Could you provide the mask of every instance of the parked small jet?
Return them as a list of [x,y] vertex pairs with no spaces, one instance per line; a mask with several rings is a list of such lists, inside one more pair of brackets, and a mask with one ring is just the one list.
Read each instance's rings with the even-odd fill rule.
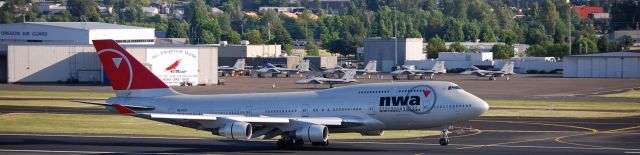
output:
[[237,59],[237,60],[234,65],[230,67],[231,66],[220,66],[218,67],[218,71],[219,73],[228,74],[232,74],[234,72],[243,72],[245,71],[245,67],[246,63],[245,64],[245,59]]
[[348,70],[343,70],[340,72],[345,72],[340,79],[327,78],[321,77],[315,77],[299,80],[294,83],[298,84],[329,84],[330,88],[334,88],[333,84],[344,84],[348,83],[357,82],[355,78],[356,74],[356,70],[354,69],[346,69]]
[[[375,60],[370,60],[365,66],[363,69],[355,69],[355,70],[357,74],[355,75],[368,75],[368,78],[371,78],[371,74],[379,73],[377,71],[377,61]],[[329,77],[333,77],[334,75],[338,75],[345,74],[345,71],[348,70],[354,70],[352,69],[345,68],[338,66],[337,67],[325,70],[324,72],[323,70],[323,77],[327,78]]]
[[270,139],[280,136],[276,144],[279,149],[294,149],[302,147],[306,142],[316,146],[326,146],[330,144],[329,131],[333,133],[359,133],[364,136],[382,136],[385,130],[414,130],[430,128],[441,129],[442,133],[439,142],[442,146],[449,144],[447,131],[449,126],[454,123],[466,121],[477,117],[488,111],[489,105],[481,99],[467,92],[454,83],[441,81],[415,82],[376,83],[346,86],[342,87],[315,91],[293,92],[235,94],[205,95],[189,95],[178,93],[169,87],[113,40],[92,40],[105,71],[110,80],[116,96],[108,98],[105,103],[80,102],[105,106],[107,110],[125,115],[172,124],[205,131],[235,140],[245,140],[259,137]]
[[279,74],[284,74],[287,76],[285,77],[290,77],[290,74],[298,74],[308,72],[310,71],[309,66],[309,60],[302,60],[296,67],[295,69],[291,69],[278,67],[272,64],[266,64],[268,65],[264,68],[263,68],[256,70],[257,76],[260,77],[264,77],[265,74],[271,74],[273,78],[274,77],[275,77]]
[[508,75],[513,75],[517,73],[514,73],[514,62],[509,61],[511,62],[505,62],[505,63],[502,68],[498,71],[494,71],[484,70],[478,68],[474,66],[473,65],[472,70],[465,71],[458,74],[465,75],[474,75],[482,77],[489,77],[490,80],[496,80],[496,77],[502,77],[506,75],[506,80],[510,80],[510,76]]
[[391,72],[393,79],[399,79],[400,74],[401,75],[406,75],[408,80],[412,79],[416,76],[420,76],[420,79],[424,79],[426,75],[429,75],[429,79],[434,79],[435,74],[442,74],[446,73],[446,69],[444,65],[445,61],[437,61],[430,70],[417,70],[416,71],[415,66],[407,66],[403,65],[401,70],[398,70]]

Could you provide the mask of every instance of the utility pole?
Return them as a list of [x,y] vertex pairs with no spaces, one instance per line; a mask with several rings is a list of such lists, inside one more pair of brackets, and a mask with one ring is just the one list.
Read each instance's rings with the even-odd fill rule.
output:
[[[567,14],[569,22],[569,34],[568,38],[569,42],[569,55],[572,55],[572,31],[573,29],[572,24],[571,9],[572,8],[568,9],[568,14]],[[571,5],[570,3],[569,5]]]
[[397,3],[395,8],[394,6],[394,34],[395,50],[394,65],[395,66],[393,67],[398,66],[398,46],[397,29]]
[[271,27],[270,23],[268,23],[268,40],[271,40],[271,35],[270,31]]

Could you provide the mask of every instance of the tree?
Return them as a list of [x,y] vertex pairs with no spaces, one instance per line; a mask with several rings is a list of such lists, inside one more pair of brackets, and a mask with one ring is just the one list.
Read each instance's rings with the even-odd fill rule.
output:
[[77,21],[87,20],[88,21],[99,21],[100,19],[100,15],[98,11],[98,6],[96,2],[95,1],[81,0],[68,0],[67,3],[67,9],[76,20]]
[[446,41],[450,41],[455,42],[464,41],[464,35],[463,28],[463,24],[459,21],[454,18],[447,18],[446,30],[445,33],[444,38]]
[[452,52],[466,52],[469,50],[459,42],[455,42],[451,44],[449,48],[449,51]]
[[495,42],[497,41],[495,35],[495,34],[492,27],[488,25],[484,24],[483,24],[482,28],[481,37],[481,41],[484,42]]
[[250,30],[246,33],[243,35],[243,39],[246,40],[247,40],[251,43],[249,44],[262,44],[264,43],[260,33],[258,30],[254,29]]
[[633,46],[634,42],[634,39],[630,36],[626,35],[624,36],[623,37],[621,43],[623,49],[625,50],[629,50],[630,47]]
[[174,20],[176,19],[172,20],[168,23],[167,32],[167,37],[172,38],[187,38],[188,36],[188,27],[186,22],[182,20]]
[[473,22],[467,22],[464,27],[464,29],[465,39],[471,41],[476,41],[476,39],[479,39],[480,33],[481,32],[480,27],[478,22],[474,20]]
[[497,59],[508,59],[514,56],[515,55],[515,51],[513,47],[513,46],[506,44],[496,44],[491,48],[491,52],[493,52],[493,57]]
[[315,46],[315,41],[312,39],[307,39],[306,45],[305,46],[306,54],[309,56],[319,56],[319,54],[320,54],[318,49],[316,45]]
[[227,31],[222,37],[222,38],[224,41],[228,41],[231,44],[239,44],[241,40],[241,37],[239,33],[235,31],[231,30],[229,31]]
[[609,49],[610,43],[607,36],[601,36],[597,41],[597,47],[599,52],[604,53],[609,52]]
[[350,54],[354,54],[355,52],[355,50],[350,48],[349,44],[343,39],[338,39],[330,42],[325,46],[327,47],[326,49],[330,51],[328,52],[334,53],[338,53],[345,56]]
[[445,43],[440,37],[436,35],[436,36],[432,38],[428,41],[427,50],[428,58],[437,58],[439,52],[446,52],[447,50]]
[[545,47],[541,46],[543,45],[535,44],[537,45],[533,45],[526,50],[525,52],[528,56],[539,57],[543,57],[547,56],[547,53]]

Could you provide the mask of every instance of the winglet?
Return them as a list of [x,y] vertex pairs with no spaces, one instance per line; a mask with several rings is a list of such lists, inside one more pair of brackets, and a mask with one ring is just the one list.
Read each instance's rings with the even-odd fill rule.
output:
[[113,107],[121,114],[126,115],[130,115],[135,114],[135,111],[134,111],[119,104],[112,104]]

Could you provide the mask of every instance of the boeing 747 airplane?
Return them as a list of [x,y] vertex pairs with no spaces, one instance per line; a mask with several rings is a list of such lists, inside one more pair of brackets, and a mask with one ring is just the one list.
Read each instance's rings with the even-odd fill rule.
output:
[[441,129],[442,133],[439,143],[443,145],[449,144],[447,128],[453,123],[465,121],[478,117],[489,109],[489,105],[481,99],[467,92],[454,83],[437,81],[417,82],[378,83],[354,85],[322,90],[297,92],[200,95],[188,95],[179,93],[170,88],[113,40],[93,40],[97,53],[115,92],[115,97],[110,97],[105,103],[83,102],[105,106],[110,111],[122,114],[206,131],[235,140],[245,140],[260,137],[266,140],[281,136],[276,145],[281,149],[295,149],[310,143],[315,146],[326,146],[330,144],[330,133],[356,132],[366,136],[380,136],[387,130],[412,130],[434,128]]

